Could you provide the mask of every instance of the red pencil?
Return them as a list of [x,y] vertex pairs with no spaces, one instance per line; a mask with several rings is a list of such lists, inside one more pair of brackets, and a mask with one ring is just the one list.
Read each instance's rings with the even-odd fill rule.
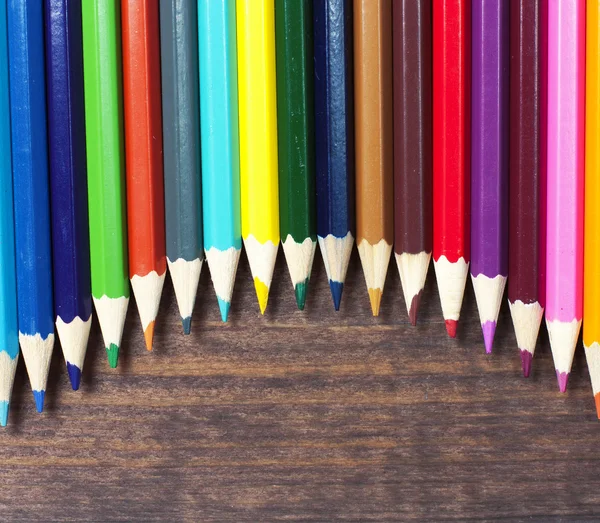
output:
[[442,309],[448,334],[455,338],[469,265],[470,219],[470,49],[471,30],[470,0],[436,0],[433,4],[433,181],[434,202],[433,256]]
[[152,350],[154,326],[166,272],[164,202],[162,156],[162,132],[159,21],[159,0],[123,0],[122,5],[123,73],[126,157],[129,266],[131,282],[143,328],[147,349]]

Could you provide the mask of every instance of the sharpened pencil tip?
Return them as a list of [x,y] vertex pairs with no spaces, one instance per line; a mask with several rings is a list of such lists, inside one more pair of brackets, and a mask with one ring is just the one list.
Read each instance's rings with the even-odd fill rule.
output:
[[446,321],[445,319],[445,324],[448,335],[452,338],[456,338],[458,321],[457,320],[447,319]]
[[521,350],[520,352],[522,367],[523,375],[526,379],[530,376],[532,361],[532,355],[529,351],[525,350]]
[[374,289],[368,289],[369,297],[373,316],[379,316],[380,307],[382,295],[382,290],[378,288]]
[[191,316],[185,318],[181,318],[181,321],[183,329],[185,335],[190,335],[191,331],[191,324],[192,320]]
[[76,391],[78,390],[80,386],[81,370],[75,365],[67,362],[67,369],[71,385],[73,390]]
[[600,421],[600,393],[597,393],[594,398],[595,398],[595,401],[597,416]]
[[148,351],[152,351],[153,345],[153,341],[155,322],[151,321],[148,325],[144,333],[145,344]]
[[343,282],[339,282],[331,280],[330,279],[329,284],[334,304],[335,311],[339,311],[341,303],[342,294],[344,285]]
[[556,369],[557,381],[558,379],[559,390],[562,394],[566,392],[569,375],[569,373],[564,372],[560,372]]
[[412,326],[416,326],[417,322],[418,311],[420,306],[420,302],[422,294],[422,289],[417,293],[419,294],[414,295],[411,301],[409,312],[409,319]]
[[37,412],[39,413],[43,412],[45,395],[45,391],[39,391],[33,390],[33,393],[35,401]]
[[7,401],[0,401],[0,426],[5,427],[6,427],[8,420],[9,406],[9,402]]
[[112,343],[106,349],[107,353],[108,361],[110,368],[116,368],[118,363],[118,358],[119,348],[116,344]]
[[255,289],[259,304],[261,314],[265,315],[264,314],[267,306],[269,293],[269,288],[259,279],[255,276],[254,281]]
[[485,349],[487,354],[491,354],[492,352],[494,338],[495,334],[496,326],[496,322],[492,321],[487,321],[482,324],[482,328],[484,340]]
[[308,279],[304,280],[306,281],[296,284],[295,289],[295,295],[297,306],[299,310],[303,311],[305,306],[306,295],[308,282]]
[[225,323],[228,321],[228,316],[230,308],[230,303],[224,300],[217,296],[218,304],[221,316],[222,322]]

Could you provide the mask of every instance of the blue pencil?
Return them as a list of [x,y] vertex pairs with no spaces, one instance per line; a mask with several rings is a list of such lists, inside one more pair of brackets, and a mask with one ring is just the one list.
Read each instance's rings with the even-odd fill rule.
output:
[[0,425],[6,426],[12,389],[17,365],[19,350],[17,327],[17,309],[14,234],[12,175],[10,125],[9,76],[6,2],[0,2]]
[[38,411],[42,411],[49,367],[54,343],[52,279],[46,125],[43,8],[42,2],[26,0],[8,0],[8,19],[13,176],[17,273],[18,324],[20,343]]
[[45,0],[46,33],[46,59],[49,149],[51,197],[55,321],[73,391],[78,389],[90,331],[92,310],[90,270],[87,196],[84,97],[81,16],[81,0]]
[[317,232],[319,244],[324,261],[335,308],[339,310],[343,286],[354,241],[354,139],[353,116],[353,64],[352,0],[315,0],[313,5],[314,37],[314,49],[315,129]]
[[200,101],[202,156],[202,180],[204,240],[205,251],[223,322],[227,321],[241,248],[240,183],[239,167],[236,36],[235,0],[221,0],[212,2],[199,2],[198,16],[199,27]]

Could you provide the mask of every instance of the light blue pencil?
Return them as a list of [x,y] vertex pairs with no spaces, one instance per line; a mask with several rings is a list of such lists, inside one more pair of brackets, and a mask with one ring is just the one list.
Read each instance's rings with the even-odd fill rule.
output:
[[18,0],[8,0],[7,18],[10,80],[11,138],[15,227],[15,244],[16,260],[19,340],[38,411],[42,412],[48,374],[54,343],[54,323],[50,223],[50,217],[45,82],[43,5],[42,1]]
[[9,82],[8,78],[9,72],[7,38],[7,21],[6,2],[0,2],[0,425],[6,426],[12,390],[19,352],[17,324],[14,228],[11,149],[10,128]]
[[235,0],[217,0],[209,2],[198,1],[199,37],[200,104],[201,124],[203,215],[205,252],[223,321],[227,321],[241,248],[240,193],[238,132],[237,71]]

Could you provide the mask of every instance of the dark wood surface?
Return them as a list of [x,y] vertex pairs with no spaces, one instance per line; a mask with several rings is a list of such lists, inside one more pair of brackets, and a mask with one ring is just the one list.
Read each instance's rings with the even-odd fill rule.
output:
[[503,307],[493,356],[485,356],[472,290],[469,283],[458,340],[448,340],[441,317],[433,270],[429,277],[418,328],[409,326],[395,265],[390,265],[381,318],[372,318],[365,286],[355,251],[340,312],[334,313],[322,263],[318,253],[305,312],[296,311],[291,286],[281,251],[267,313],[260,318],[246,261],[240,264],[230,323],[222,326],[206,266],[203,271],[192,336],[182,335],[170,281],[166,283],[153,353],[146,352],[134,302],[131,306],[119,368],[110,371],[95,323],[80,392],[70,391],[61,353],[56,348],[49,382],[46,413],[36,414],[22,360],[19,365],[8,428],[0,432],[0,521],[330,521],[467,520],[475,518],[538,521],[578,521],[600,517],[600,423],[596,419],[583,349],[579,347],[567,395],[558,394],[545,328],[542,334],[531,379],[520,378],[520,365],[507,307]]

